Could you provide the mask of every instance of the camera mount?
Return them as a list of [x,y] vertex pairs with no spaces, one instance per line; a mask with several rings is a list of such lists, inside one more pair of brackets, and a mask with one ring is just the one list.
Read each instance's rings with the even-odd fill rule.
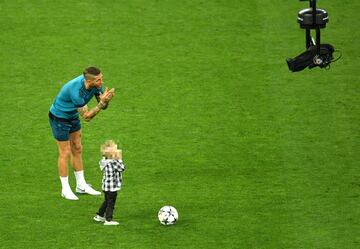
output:
[[[287,59],[288,66],[290,70],[294,72],[303,70],[307,67],[312,68],[318,66],[321,68],[330,68],[330,63],[334,61],[333,58],[334,47],[329,44],[321,44],[320,30],[325,28],[329,20],[329,17],[327,11],[323,9],[317,8],[316,4],[316,0],[299,0],[302,1],[309,1],[310,7],[299,11],[297,18],[297,21],[302,29],[305,29],[306,47],[306,51],[295,58],[291,58]],[[316,39],[315,41],[311,35],[311,30],[316,30]]]
[[[297,20],[300,25],[300,29],[301,28],[306,30],[306,48],[308,49],[310,46],[315,45],[317,54],[320,54],[320,29],[322,29],[326,27],[326,23],[329,21],[329,17],[327,12],[323,9],[317,9],[316,6],[316,0],[306,0],[304,1],[309,1],[310,5],[310,8],[305,9],[301,10],[298,14]],[[314,42],[311,36],[311,29],[315,29],[316,31],[316,42],[314,45]],[[305,0],[300,0],[303,1]]]

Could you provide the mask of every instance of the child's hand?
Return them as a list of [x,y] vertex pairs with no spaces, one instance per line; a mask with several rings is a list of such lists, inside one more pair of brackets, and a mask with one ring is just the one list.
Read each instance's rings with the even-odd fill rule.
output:
[[116,150],[115,154],[114,155],[114,159],[118,159],[116,160],[122,159],[122,151],[120,150]]

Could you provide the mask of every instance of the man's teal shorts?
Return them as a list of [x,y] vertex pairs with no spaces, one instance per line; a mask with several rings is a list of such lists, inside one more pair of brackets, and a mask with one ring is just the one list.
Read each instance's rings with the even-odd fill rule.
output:
[[71,133],[75,132],[81,129],[81,126],[79,118],[68,120],[70,119],[59,118],[55,116],[50,112],[49,113],[49,120],[53,135],[56,140],[61,141],[68,141]]

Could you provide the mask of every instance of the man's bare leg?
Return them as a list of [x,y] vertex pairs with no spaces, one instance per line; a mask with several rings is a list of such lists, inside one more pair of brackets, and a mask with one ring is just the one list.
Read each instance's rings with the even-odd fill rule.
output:
[[60,177],[64,177],[68,176],[68,163],[71,155],[70,142],[68,141],[57,141],[58,151],[58,173]]
[[81,133],[81,130],[69,134],[71,135],[70,136],[71,158],[73,168],[77,183],[76,192],[81,193],[86,193],[92,195],[100,195],[101,193],[93,189],[87,184],[85,180],[84,173],[82,155]]
[[62,190],[61,195],[65,198],[71,200],[78,200],[78,198],[74,194],[71,189],[68,180],[68,163],[71,155],[71,151],[70,142],[68,141],[57,141],[58,151],[58,172],[61,182],[62,186]]
[[81,136],[81,130],[69,134],[71,135],[70,136],[70,143],[69,143],[71,151],[71,160],[74,171],[82,171],[83,169],[82,151]]

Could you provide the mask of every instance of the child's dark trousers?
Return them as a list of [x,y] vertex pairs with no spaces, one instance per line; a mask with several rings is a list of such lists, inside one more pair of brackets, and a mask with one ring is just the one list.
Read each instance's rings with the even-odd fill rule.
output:
[[107,221],[111,221],[113,217],[113,211],[115,206],[117,195],[117,191],[112,192],[108,191],[103,191],[105,195],[105,199],[97,213],[99,216],[104,217],[104,214]]

